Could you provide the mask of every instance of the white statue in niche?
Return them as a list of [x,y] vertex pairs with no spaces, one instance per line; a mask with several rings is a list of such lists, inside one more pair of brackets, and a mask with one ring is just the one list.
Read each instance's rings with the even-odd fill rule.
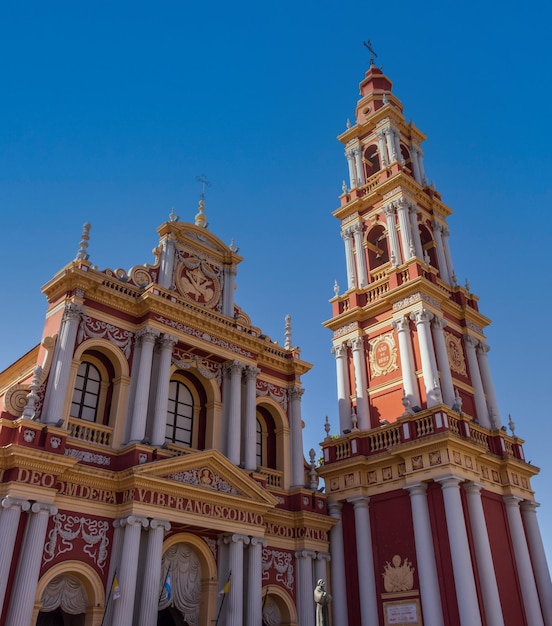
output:
[[405,558],[403,562],[398,554],[392,557],[392,563],[387,562],[384,568],[383,579],[384,577],[384,587],[387,593],[407,591],[412,590],[414,582],[413,574],[414,570],[410,561]]

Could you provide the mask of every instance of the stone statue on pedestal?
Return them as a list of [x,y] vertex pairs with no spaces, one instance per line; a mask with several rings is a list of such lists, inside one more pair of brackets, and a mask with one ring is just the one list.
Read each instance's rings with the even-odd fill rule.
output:
[[319,579],[314,590],[314,600],[316,604],[316,626],[329,626],[329,620],[328,605],[331,601],[331,595],[327,593],[325,586],[325,582],[323,579]]

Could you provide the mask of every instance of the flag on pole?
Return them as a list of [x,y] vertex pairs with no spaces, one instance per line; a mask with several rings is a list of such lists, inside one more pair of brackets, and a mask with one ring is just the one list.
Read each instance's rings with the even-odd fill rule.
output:
[[220,593],[220,595],[225,595],[229,593],[231,584],[230,577],[229,577],[227,581],[223,587]]
[[165,595],[167,600],[170,600],[172,592],[171,579],[171,575],[170,568],[167,573],[167,574],[164,585],[164,589]]
[[111,591],[111,596],[113,600],[115,600],[119,598],[121,594],[120,593],[120,589],[117,576],[115,572],[113,579],[113,581]]

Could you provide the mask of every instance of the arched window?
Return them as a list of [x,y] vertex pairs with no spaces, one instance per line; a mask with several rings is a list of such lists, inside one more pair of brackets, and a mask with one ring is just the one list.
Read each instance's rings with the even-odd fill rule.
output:
[[77,373],[71,406],[70,415],[77,418],[92,422],[97,422],[101,385],[101,378],[100,371],[91,363],[84,361],[79,366]]
[[193,439],[193,426],[194,404],[193,397],[188,387],[184,383],[174,380],[169,383],[169,396],[165,439],[169,442],[182,444],[191,448]]
[[262,426],[259,420],[257,418],[256,423],[256,467],[262,467],[264,463],[263,462],[264,458],[263,457],[263,431]]
[[376,145],[372,145],[367,148],[364,153],[363,160],[365,168],[365,173],[366,179],[370,178],[370,177],[381,169],[380,161]]
[[366,238],[366,247],[368,254],[368,262],[369,270],[371,271],[389,261],[389,256],[387,239],[387,235],[383,226],[378,224],[373,228],[371,229]]

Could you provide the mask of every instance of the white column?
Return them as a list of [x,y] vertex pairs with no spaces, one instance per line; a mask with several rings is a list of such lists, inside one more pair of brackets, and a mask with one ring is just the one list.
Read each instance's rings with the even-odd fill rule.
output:
[[113,521],[114,535],[110,560],[108,579],[108,585],[106,599],[107,606],[105,607],[104,620],[104,624],[107,626],[111,626],[113,623],[112,619],[114,603],[110,597],[111,592],[111,588],[115,574],[119,572],[119,568],[124,538],[124,529],[121,525],[121,519],[116,519]]
[[436,220],[433,220],[433,233],[435,238],[436,244],[436,249],[439,267],[440,275],[441,279],[447,283],[451,283],[450,277],[448,273],[448,269],[442,240],[441,235],[443,229],[443,225]]
[[389,156],[389,160],[390,164],[397,161],[397,153],[394,136],[393,129],[387,126],[383,131],[386,141],[387,149]]
[[388,160],[386,147],[385,143],[384,132],[377,132],[378,145],[378,149],[380,158],[381,166],[382,168],[386,168],[388,165]]
[[20,554],[14,579],[5,626],[25,626],[30,624],[33,612],[36,588],[38,582],[49,517],[57,513],[57,508],[50,504],[36,502],[31,506]]
[[315,617],[313,597],[313,559],[316,555],[315,551],[301,550],[295,553],[297,572],[297,592],[298,626],[311,626],[315,624]]
[[484,513],[481,496],[482,485],[474,482],[463,483],[466,494],[476,559],[487,626],[504,626],[504,621],[489,539]]
[[414,363],[414,359],[409,326],[409,318],[403,317],[394,321],[392,325],[396,329],[397,333],[403,380],[404,395],[408,398],[412,406],[421,406],[420,398],[417,383]]
[[328,579],[327,564],[330,560],[330,555],[326,553],[317,553],[316,558],[314,562],[314,580],[315,582],[321,579],[327,582]]
[[20,520],[21,512],[25,512],[29,510],[31,505],[29,501],[12,497],[13,496],[7,496],[2,499],[0,513],[0,614],[1,616],[8,580],[8,576],[11,566],[16,538]]
[[464,341],[471,382],[473,387],[476,412],[479,423],[486,428],[491,428],[491,425],[483,388],[479,366],[475,350],[479,342],[477,339],[470,335],[464,335]]
[[119,521],[124,530],[124,534],[120,565],[117,575],[120,591],[120,597],[113,602],[113,624],[117,626],[134,626],[133,618],[140,545],[141,529],[148,527],[148,519],[131,515]]
[[247,552],[247,566],[248,578],[246,590],[246,605],[245,626],[259,626],[262,622],[262,605],[263,601],[262,594],[262,551],[264,546],[266,546],[266,541],[259,537],[251,537]]
[[355,244],[358,273],[358,279],[359,287],[365,287],[368,283],[368,279],[366,259],[363,243],[363,230],[361,224],[357,224],[352,228]]
[[362,337],[357,337],[350,340],[348,343],[352,350],[353,362],[355,378],[356,404],[359,431],[366,431],[370,429],[370,421],[368,400],[367,393],[367,384],[366,361],[363,347],[364,343]]
[[50,375],[44,405],[42,421],[49,424],[54,424],[66,417],[63,413],[68,391],[68,386],[76,337],[83,308],[75,303],[70,303],[65,306],[61,326]]
[[354,264],[354,259],[352,243],[352,236],[351,229],[345,229],[340,233],[344,241],[345,249],[347,276],[348,289],[353,289],[356,285],[356,276]]
[[451,283],[455,283],[455,274],[451,254],[449,240],[450,231],[445,225],[442,230],[442,239],[449,277],[450,277]]
[[451,553],[457,601],[461,626],[480,626],[482,623],[474,577],[474,573],[472,565],[463,509],[460,492],[460,485],[461,479],[451,476],[436,480],[441,484]]
[[427,484],[419,483],[405,487],[409,492],[411,504],[419,582],[423,611],[423,623],[433,626],[444,626],[439,583],[436,566],[432,532],[427,501]]
[[491,422],[491,426],[496,429],[500,428],[500,415],[492,378],[489,366],[487,354],[490,350],[487,344],[480,342],[476,347],[476,354],[484,393],[486,397],[489,416]]
[[348,349],[346,344],[342,343],[334,346],[331,351],[335,355],[336,363],[337,392],[338,400],[338,407],[340,427],[340,435],[344,430],[348,430],[352,429],[351,416],[350,386],[347,353]]
[[364,185],[365,182],[364,169],[362,161],[362,152],[360,147],[356,147],[353,152],[355,158],[356,168],[358,180],[358,185],[360,186]]
[[241,423],[241,378],[244,365],[237,361],[233,361],[227,365],[230,374],[229,397],[225,402],[228,402],[227,448],[227,456],[232,463],[239,465],[240,461]]
[[130,441],[142,441],[145,436],[151,375],[153,352],[156,340],[160,333],[155,329],[146,327],[142,329],[136,334],[136,338],[141,341],[140,361],[138,365],[138,373],[134,403],[134,410],[132,416],[130,436]]
[[175,251],[174,235],[170,234],[163,239],[160,265],[159,284],[162,288],[169,289],[173,286],[173,275]]
[[222,314],[230,317],[234,317],[234,302],[235,280],[237,272],[235,266],[225,266],[224,271],[223,303]]
[[390,256],[393,265],[401,265],[402,261],[402,257],[396,225],[395,214],[396,210],[394,206],[391,204],[384,208],[384,212],[386,217],[388,234],[390,249]]
[[179,340],[175,337],[165,334],[161,337],[160,344],[160,353],[154,413],[151,445],[157,446],[161,446],[165,441],[168,404],[168,398],[172,352],[175,345]]
[[415,249],[411,235],[411,223],[409,217],[410,204],[405,198],[401,198],[392,204],[396,205],[402,246],[403,259],[407,261],[413,257],[415,253]]
[[246,366],[244,370],[245,386],[244,419],[243,425],[244,459],[244,463],[245,469],[251,470],[255,470],[257,466],[256,447],[256,439],[257,435],[256,426],[256,381],[257,377],[260,373],[260,369],[250,366]]
[[444,333],[444,328],[447,324],[445,319],[435,315],[432,320],[434,342],[438,368],[440,373],[440,381],[444,402],[451,408],[455,402],[455,394],[446,344]]
[[412,236],[416,255],[420,260],[424,260],[424,255],[422,245],[418,223],[418,218],[417,218],[419,210],[415,204],[410,204],[409,214],[412,232]]
[[416,145],[412,144],[411,147],[411,151],[414,177],[417,182],[421,184],[422,182],[420,171],[419,160],[419,149]]
[[358,185],[358,181],[356,173],[355,161],[353,151],[349,150],[344,152],[347,159],[348,163],[350,182],[350,189],[355,189]]
[[305,484],[305,462],[303,450],[302,429],[301,398],[305,390],[296,386],[288,389],[289,401],[289,409],[288,407],[290,427],[291,459],[292,466],[291,469],[291,487],[303,487]]
[[361,626],[379,626],[378,601],[374,568],[370,518],[369,513],[369,497],[359,497],[348,500],[353,503],[355,522],[355,532],[357,552],[358,578],[360,584],[359,597],[360,602]]
[[138,626],[157,626],[158,615],[159,593],[161,580],[162,552],[163,541],[165,532],[169,531],[171,526],[169,521],[154,519],[150,521],[148,533],[146,553],[146,559],[138,620]]
[[331,576],[331,589],[332,601],[329,606],[333,617],[332,623],[341,626],[348,626],[347,596],[346,583],[346,577],[344,555],[344,545],[341,512],[342,504],[338,502],[328,502],[328,509],[329,515],[338,521],[330,531]]
[[539,600],[526,537],[521,516],[519,504],[521,499],[511,495],[504,497],[507,514],[517,570],[527,622],[531,626],[544,626],[544,623]]
[[544,618],[546,625],[552,625],[552,584],[536,513],[536,510],[539,504],[529,501],[523,501],[520,506],[526,534],[537,587]]
[[434,406],[442,401],[435,355],[431,333],[430,324],[433,314],[425,309],[421,309],[412,313],[410,317],[416,324],[420,353],[422,364],[422,372],[426,393],[427,403],[427,407]]
[[243,593],[244,591],[243,582],[244,545],[249,544],[249,538],[243,535],[236,534],[224,538],[229,547],[229,567],[231,575],[230,589],[227,598],[226,615],[225,626],[243,626]]

